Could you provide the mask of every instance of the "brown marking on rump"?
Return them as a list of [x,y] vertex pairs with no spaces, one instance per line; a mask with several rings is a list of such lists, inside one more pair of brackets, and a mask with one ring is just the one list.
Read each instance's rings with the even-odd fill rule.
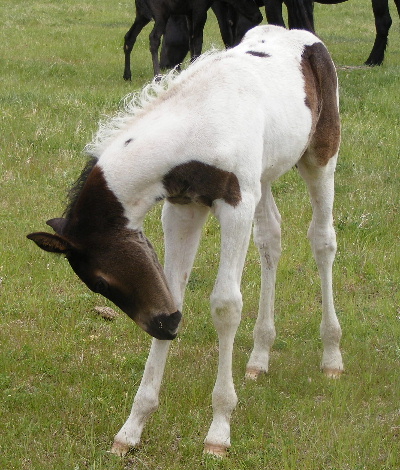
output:
[[316,43],[309,46],[305,46],[302,56],[301,65],[305,83],[305,91],[306,95],[305,102],[306,106],[310,108],[312,115],[312,124],[311,139],[308,148],[307,156],[313,156],[319,166],[323,166],[338,152],[340,141],[340,120],[337,102],[337,85],[336,70],[327,50],[322,43]]
[[211,207],[214,200],[218,199],[222,199],[230,205],[235,206],[241,201],[241,195],[239,181],[235,174],[195,160],[173,167],[164,177],[162,181],[167,193],[167,198],[171,203],[186,204],[192,202]]

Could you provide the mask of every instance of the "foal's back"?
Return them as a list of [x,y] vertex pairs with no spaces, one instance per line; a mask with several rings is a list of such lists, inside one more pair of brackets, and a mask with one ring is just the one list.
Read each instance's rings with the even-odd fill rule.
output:
[[[157,138],[167,142],[173,134],[179,133],[179,149],[173,148],[174,158],[185,159],[195,157],[228,171],[234,171],[243,185],[246,179],[252,185],[262,177],[272,181],[290,169],[300,159],[317,127],[317,115],[320,110],[319,91],[322,87],[330,96],[329,102],[337,102],[336,87],[336,77],[333,64],[323,44],[313,35],[306,31],[294,30],[288,31],[280,27],[264,26],[249,31],[239,46],[227,51],[208,53],[176,78],[164,95],[160,97],[161,103],[153,109],[167,120],[165,127],[165,141],[159,133]],[[333,85],[327,90],[318,74],[318,67],[327,71]],[[151,127],[143,121],[143,127],[147,129]],[[314,58],[310,66],[310,57]]]

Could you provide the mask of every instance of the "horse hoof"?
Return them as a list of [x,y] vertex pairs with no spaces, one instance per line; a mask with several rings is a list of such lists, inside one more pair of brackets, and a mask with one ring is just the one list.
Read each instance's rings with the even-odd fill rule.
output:
[[254,367],[248,367],[246,370],[245,377],[246,379],[251,380],[257,380],[259,376],[267,372]]
[[329,368],[323,368],[323,373],[329,378],[335,379],[339,379],[341,376],[343,372],[343,369]]
[[208,455],[211,455],[216,457],[221,458],[225,457],[226,455],[227,448],[221,445],[205,444],[204,449],[204,453]]
[[115,455],[119,456],[120,457],[124,457],[131,449],[132,448],[128,445],[123,443],[118,442],[114,442],[110,452]]

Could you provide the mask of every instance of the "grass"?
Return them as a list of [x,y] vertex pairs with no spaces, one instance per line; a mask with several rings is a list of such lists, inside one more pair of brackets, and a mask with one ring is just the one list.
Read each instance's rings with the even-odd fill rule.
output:
[[[210,218],[188,288],[182,332],[172,346],[160,399],[160,408],[145,428],[141,448],[122,460],[107,453],[114,435],[127,417],[146,359],[150,338],[122,314],[112,323],[98,318],[92,309],[105,301],[89,292],[75,276],[64,259],[46,254],[25,239],[26,232],[45,229],[44,221],[62,213],[66,191],[85,163],[81,153],[103,115],[115,112],[122,97],[151,79],[151,65],[147,41],[148,29],[141,34],[133,54],[133,83],[122,81],[122,38],[133,17],[133,2],[16,0],[4,0],[1,4],[0,57],[1,82],[0,231],[0,376],[1,468],[21,470],[207,469],[392,470],[400,468],[399,362],[400,358],[399,243],[399,167],[400,117],[398,109],[400,66],[399,24],[396,15],[385,62],[381,68],[339,69],[343,140],[337,173],[335,217],[339,248],[335,268],[336,306],[344,332],[342,346],[347,373],[338,381],[329,381],[319,373],[321,346],[318,336],[320,296],[316,271],[305,235],[311,214],[303,183],[293,170],[275,184],[276,199],[283,217],[283,254],[278,275],[276,307],[278,337],[273,350],[270,373],[255,383],[246,383],[242,377],[252,342],[251,334],[257,310],[259,282],[258,263],[254,247],[250,247],[243,279],[244,311],[236,342],[234,376],[239,402],[232,420],[232,448],[227,459],[221,461],[202,456],[202,443],[211,419],[211,392],[215,377],[217,353],[216,336],[210,319],[208,301],[218,263],[218,225]],[[360,65],[367,58],[373,41],[374,27],[371,9],[361,0],[333,6],[316,5],[317,28],[339,66]],[[147,234],[162,254],[162,237],[157,206],[146,221]],[[212,15],[207,25],[205,50],[213,44],[222,45]]]

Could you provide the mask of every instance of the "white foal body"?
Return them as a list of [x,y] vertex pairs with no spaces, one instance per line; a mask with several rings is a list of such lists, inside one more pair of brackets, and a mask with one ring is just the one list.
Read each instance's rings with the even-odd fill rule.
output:
[[[261,257],[261,291],[259,312],[254,331],[254,347],[247,365],[247,377],[256,379],[260,373],[268,371],[270,349],[275,338],[274,315],[274,299],[276,272],[281,250],[280,216],[271,191],[271,183],[296,164],[309,189],[313,213],[308,235],[321,279],[322,299],[321,337],[323,344],[322,368],[329,376],[337,376],[344,370],[339,347],[341,331],[334,309],[332,287],[332,266],[336,250],[336,243],[332,220],[334,189],[334,174],[340,139],[337,80],[334,66],[323,44],[312,33],[271,26],[262,26],[250,30],[238,46],[227,51],[205,55],[178,75],[147,87],[151,97],[145,97],[139,105],[105,126],[90,147],[108,187],[122,206],[129,230],[141,233],[144,216],[158,200],[165,199],[162,220],[165,237],[165,276],[177,310],[182,309],[185,290],[199,242],[202,227],[210,211],[218,218],[221,228],[221,246],[219,270],[210,301],[212,318],[219,337],[219,358],[217,378],[212,396],[213,420],[205,440],[205,451],[222,456],[230,444],[230,418],[237,401],[232,375],[232,349],[242,310],[241,277],[253,224],[254,238]],[[115,438],[113,452],[122,455],[139,444],[142,430],[147,418],[158,407],[158,397],[169,346],[169,340],[153,339],[143,378],[136,395],[130,416]],[[174,309],[168,304],[169,314]]]
[[[305,45],[313,45],[319,40],[305,31],[287,31],[269,26],[255,28],[248,33],[240,45],[228,51],[205,56],[175,79],[172,86],[155,106],[143,111],[132,125],[111,142],[99,159],[110,186],[124,204],[133,227],[141,224],[143,213],[136,214],[136,204],[131,201],[132,176],[137,178],[137,184],[148,185],[150,198],[156,193],[163,198],[162,176],[176,165],[196,159],[235,174],[240,183],[241,201],[235,208],[220,200],[215,200],[211,209],[221,224],[221,260],[217,278],[211,298],[211,313],[219,338],[219,361],[217,378],[212,396],[214,417],[205,442],[205,451],[221,456],[230,445],[230,416],[237,402],[232,376],[232,351],[235,334],[241,318],[242,303],[240,282],[252,226],[254,220],[254,238],[261,255],[262,285],[259,314],[254,331],[254,346],[247,368],[246,377],[253,378],[268,370],[269,352],[275,338],[274,315],[274,298],[276,271],[280,253],[280,216],[271,192],[271,183],[296,164],[309,187],[314,213],[313,220],[308,234],[322,280],[323,310],[321,332],[324,348],[322,367],[329,375],[338,375],[343,369],[339,346],[341,333],[333,305],[331,271],[336,248],[334,231],[332,226],[333,178],[336,161],[336,151],[324,166],[311,167],[304,155],[313,136],[313,119],[311,110],[305,105],[306,95],[301,62]],[[183,303],[184,289],[190,273],[207,210],[193,204],[179,206],[166,201],[163,212],[163,223],[165,234],[165,270],[169,285],[180,308]],[[157,398],[168,348],[154,339],[144,376],[129,418],[115,439],[114,451],[121,453],[138,444],[143,420],[157,407]],[[124,158],[119,173],[114,173],[115,158]],[[121,153],[124,143],[132,138],[137,144]],[[149,390],[148,372],[153,370],[152,385]],[[245,52],[259,52],[260,57]],[[149,140],[157,144],[148,145]]]

